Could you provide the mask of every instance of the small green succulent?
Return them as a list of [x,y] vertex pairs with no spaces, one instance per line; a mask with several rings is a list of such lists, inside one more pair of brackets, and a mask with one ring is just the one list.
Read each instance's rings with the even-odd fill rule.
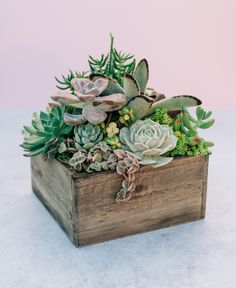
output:
[[35,156],[41,154],[46,154],[50,158],[54,158],[58,154],[58,150],[60,145],[64,140],[66,138],[70,136],[73,129],[71,126],[69,126],[64,123],[63,115],[65,111],[65,106],[61,106],[57,107],[48,108],[48,112],[40,112],[39,116],[33,113],[32,126],[24,126],[24,141],[21,145],[27,153],[23,156]]
[[172,157],[166,157],[160,156],[171,150],[176,146],[177,138],[173,135],[173,131],[170,126],[165,125],[161,125],[157,122],[150,119],[145,120],[139,120],[129,127],[123,127],[120,132],[120,140],[124,146],[124,150],[127,150],[130,154],[134,156],[139,160],[139,164],[144,165],[151,165],[154,167],[159,167],[168,163],[172,160]]
[[123,108],[119,110],[119,115],[120,115],[119,119],[120,123],[121,123],[126,126],[128,126],[130,124],[135,122],[136,118],[134,112],[132,108],[129,108],[125,106]]
[[103,134],[99,125],[93,125],[89,123],[87,124],[82,124],[74,128],[74,136],[75,146],[78,150],[83,149],[87,150],[87,151],[94,147],[96,144],[103,140]]
[[167,126],[172,126],[172,125],[174,121],[172,117],[168,115],[168,113],[166,112],[168,112],[166,108],[161,108],[159,109],[158,109],[153,113],[151,115],[147,116],[147,119],[150,119],[156,122],[159,122],[160,124],[169,125]]
[[114,149],[121,148],[121,143],[119,137],[116,135],[112,135],[114,136],[108,137],[108,136],[104,139],[106,143],[112,147]]
[[184,132],[179,131],[175,131],[174,134],[177,138],[177,144],[175,148],[166,154],[166,156],[173,156],[171,157],[178,156],[205,156],[210,154],[209,148],[213,146],[213,143],[205,140],[197,136],[188,136],[183,133]]

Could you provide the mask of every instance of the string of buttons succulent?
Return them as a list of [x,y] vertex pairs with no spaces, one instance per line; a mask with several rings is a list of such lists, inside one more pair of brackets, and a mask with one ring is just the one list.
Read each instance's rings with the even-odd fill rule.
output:
[[[114,47],[114,38],[110,34],[110,48],[108,54],[104,54],[99,58],[89,56],[88,62],[89,72],[78,71],[74,72],[70,71],[68,75],[60,78],[55,77],[57,84],[58,91],[51,97],[53,101],[49,103],[45,110],[38,113],[33,113],[31,126],[24,126],[24,140],[21,145],[25,151],[24,155],[32,157],[42,154],[45,159],[57,159],[78,173],[82,172],[93,173],[108,170],[114,170],[124,177],[115,197],[117,203],[127,201],[136,195],[135,174],[142,166],[149,165],[156,168],[166,165],[176,157],[206,156],[211,153],[210,148],[214,144],[199,136],[199,130],[209,128],[215,123],[211,116],[212,112],[205,111],[201,106],[201,100],[193,96],[184,95],[169,97],[148,86],[149,72],[149,66],[146,59],[137,62],[133,55],[120,52]],[[196,106],[196,111],[191,113],[188,108]]]

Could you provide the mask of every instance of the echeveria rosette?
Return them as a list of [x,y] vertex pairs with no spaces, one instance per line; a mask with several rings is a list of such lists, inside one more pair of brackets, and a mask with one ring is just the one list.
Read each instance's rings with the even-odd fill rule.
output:
[[59,91],[51,98],[55,101],[61,104],[67,105],[82,109],[82,114],[77,115],[73,114],[65,113],[64,118],[65,123],[69,125],[79,125],[87,121],[95,125],[102,123],[106,119],[107,115],[106,112],[111,112],[119,109],[126,104],[127,100],[125,95],[121,93],[116,93],[108,95],[102,96],[98,95],[102,94],[108,85],[108,79],[100,78],[93,81],[87,79],[79,78],[75,78],[71,80],[71,84],[74,90],[74,94],[64,91]]
[[78,126],[75,127],[74,132],[75,137],[74,135],[75,146],[77,150],[84,149],[88,151],[89,150],[95,146],[97,144],[103,140],[103,134],[99,125],[93,125],[89,123],[85,124],[82,124]]
[[151,165],[154,167],[159,167],[168,164],[174,157],[168,157],[160,156],[171,150],[176,146],[177,138],[174,136],[172,128],[166,125],[161,125],[157,122],[155,122],[150,119],[145,120],[139,120],[129,127],[123,127],[120,131],[120,140],[124,147],[123,148],[128,153],[134,156],[138,159],[140,165]]

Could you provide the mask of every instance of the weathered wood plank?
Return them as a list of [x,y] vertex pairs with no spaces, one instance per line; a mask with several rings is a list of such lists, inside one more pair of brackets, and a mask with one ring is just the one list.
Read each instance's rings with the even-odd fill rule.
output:
[[42,157],[38,156],[31,159],[32,188],[33,191],[36,195],[41,201],[59,224],[68,235],[71,240],[74,241],[74,236],[73,217],[75,217],[72,206],[73,206],[74,199],[72,198],[71,183],[72,179],[71,177],[72,173],[64,166],[57,161],[53,160],[49,160],[45,161]]
[[40,157],[36,157],[32,159],[32,182],[33,190],[75,244],[76,246],[92,244],[125,236],[170,226],[199,219],[205,216],[207,181],[208,161],[208,157],[192,157],[175,159],[169,164],[160,168],[142,167],[136,176],[137,191],[135,197],[126,203],[118,204],[115,201],[115,195],[120,187],[122,180],[121,176],[112,171],[106,171],[92,174],[84,173],[74,173],[61,163],[55,160],[51,161],[49,160],[45,161]]
[[78,209],[77,237],[79,245],[89,244],[147,231],[201,218],[203,188],[204,164],[208,159],[201,157],[195,157],[191,158],[182,158],[174,160],[170,164],[157,169],[150,167],[142,167],[137,174],[136,179],[138,190],[147,195],[136,199],[131,199],[128,203],[116,204],[113,197],[121,185],[122,177],[112,172],[103,172],[98,174],[75,177],[75,189],[78,195],[77,201]]

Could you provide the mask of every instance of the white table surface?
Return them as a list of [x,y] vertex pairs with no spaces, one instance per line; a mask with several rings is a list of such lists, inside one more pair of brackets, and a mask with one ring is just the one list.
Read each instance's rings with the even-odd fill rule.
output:
[[132,287],[201,288],[236,288],[236,282],[236,123],[236,111],[215,111],[215,117],[217,121],[215,127],[207,131],[208,138],[216,143],[210,160],[206,219],[192,223],[120,239],[79,249],[74,247],[63,232],[36,197],[31,193],[29,159],[23,158],[21,149],[18,145],[21,141],[20,129],[23,124],[28,124],[31,117],[30,112],[2,112],[0,114],[0,166],[1,170],[0,177],[0,288],[20,287],[25,288],[69,288]]

